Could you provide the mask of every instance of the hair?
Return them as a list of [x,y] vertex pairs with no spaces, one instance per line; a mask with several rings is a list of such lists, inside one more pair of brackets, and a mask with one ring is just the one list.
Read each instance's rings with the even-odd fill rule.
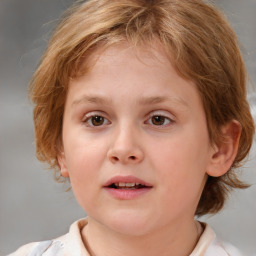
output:
[[220,142],[221,138],[221,127],[232,120],[236,120],[240,123],[242,130],[237,155],[229,171],[221,177],[208,177],[207,181],[196,211],[196,215],[203,215],[209,213],[216,213],[221,210],[229,192],[233,188],[244,188],[248,186],[240,181],[235,172],[235,168],[239,167],[251,148],[255,129],[248,102],[246,89],[247,75],[238,45],[237,37],[222,13],[210,4],[199,0],[91,0],[85,2],[81,1],[70,9],[64,16],[52,37],[40,64],[31,81],[30,88],[30,96],[35,105],[34,110],[34,118],[37,155],[38,159],[48,163],[55,171],[55,175],[60,181],[60,172],[57,157],[62,147],[62,127],[64,107],[70,79],[86,73],[86,68],[80,70],[81,63],[97,50],[116,44],[126,42],[135,47],[146,46],[150,49],[156,41],[160,43],[166,51],[177,71],[182,77],[194,81],[201,97],[206,115],[209,135],[212,144]]

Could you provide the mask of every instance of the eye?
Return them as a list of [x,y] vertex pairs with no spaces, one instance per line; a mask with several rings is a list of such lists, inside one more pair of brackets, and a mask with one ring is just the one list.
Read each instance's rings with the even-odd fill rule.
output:
[[109,122],[105,117],[98,115],[91,115],[93,116],[86,117],[83,121],[83,123],[86,123],[86,125],[91,126],[100,126],[104,125],[109,124]]
[[149,123],[156,126],[162,126],[170,124],[173,121],[169,118],[161,115],[153,115],[153,117],[152,115],[148,121],[148,123]]

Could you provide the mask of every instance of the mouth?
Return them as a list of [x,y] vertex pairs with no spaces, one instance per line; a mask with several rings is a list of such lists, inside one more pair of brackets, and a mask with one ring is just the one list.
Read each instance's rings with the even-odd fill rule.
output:
[[150,186],[143,185],[145,184],[136,183],[132,182],[134,183],[129,183],[119,182],[117,183],[113,183],[108,186],[109,188],[116,189],[123,189],[127,190],[128,189],[141,189],[149,187]]
[[153,185],[138,178],[133,176],[118,176],[111,178],[109,181],[104,184],[104,188],[110,195],[116,199],[123,200],[130,200],[138,198],[147,193],[153,188]]
[[106,187],[114,189],[138,189],[149,188],[153,187],[151,184],[145,181],[134,176],[116,176],[108,180],[104,185],[104,187]]

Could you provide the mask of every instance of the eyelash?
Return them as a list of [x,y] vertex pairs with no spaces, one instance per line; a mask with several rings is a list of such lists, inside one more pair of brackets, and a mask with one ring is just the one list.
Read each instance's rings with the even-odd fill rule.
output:
[[[101,115],[97,114],[90,114],[86,116],[85,117],[82,122],[86,124],[86,126],[91,127],[97,127],[105,125],[110,124],[110,120],[109,122],[108,119]],[[164,127],[169,125],[174,122],[171,118],[165,116],[160,114],[152,114],[149,118],[145,123],[148,123],[154,126],[164,126]],[[93,118],[100,118],[102,120],[103,117],[103,123],[98,125],[95,125],[91,122],[93,122]],[[159,125],[155,124],[152,122],[152,118],[157,118],[155,117],[161,118],[163,119],[159,121],[164,123]],[[107,119],[107,124],[106,124],[105,120],[106,121]],[[167,124],[165,123],[168,122]],[[151,123],[150,121],[151,119]]]
[[[86,124],[87,126],[92,127],[96,127],[104,125],[104,124],[107,119],[101,115],[97,114],[90,114],[92,115],[88,114],[90,115],[85,116],[85,120],[84,118],[82,122]],[[103,124],[99,125],[93,125],[92,123],[92,119],[94,118],[98,118],[96,117],[103,118],[104,121]],[[110,123],[109,120],[108,122]]]
[[[153,114],[153,116],[152,114],[148,120],[152,120],[151,121],[151,125],[158,126],[164,126],[164,127],[169,125],[170,124],[174,122],[171,118],[165,116],[160,114]],[[163,121],[163,124],[158,124],[160,125],[153,124],[152,119],[152,118],[156,118],[156,117],[164,119],[165,120],[160,120]],[[168,122],[166,125],[166,121]],[[150,121],[146,121],[148,122]]]

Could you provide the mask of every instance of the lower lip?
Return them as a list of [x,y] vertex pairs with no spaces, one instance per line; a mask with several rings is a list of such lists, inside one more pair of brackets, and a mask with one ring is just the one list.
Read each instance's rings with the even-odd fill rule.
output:
[[116,189],[107,187],[103,188],[112,196],[117,199],[122,200],[130,200],[135,199],[149,192],[152,188],[153,187],[149,187],[137,189]]

